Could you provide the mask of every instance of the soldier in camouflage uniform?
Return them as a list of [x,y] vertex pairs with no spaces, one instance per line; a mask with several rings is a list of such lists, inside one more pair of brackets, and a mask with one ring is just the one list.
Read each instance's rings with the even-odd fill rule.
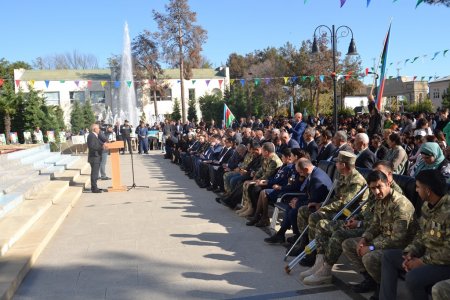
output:
[[416,190],[423,201],[422,212],[421,217],[419,221],[420,229],[414,239],[404,250],[398,249],[384,251],[382,263],[380,298],[387,300],[396,299],[398,270],[402,269],[407,272],[405,278],[406,287],[409,295],[408,299],[428,299],[428,295],[427,290],[435,284],[441,281],[450,279],[450,195],[447,194],[447,187],[445,179],[439,170],[423,170],[416,177]]
[[432,291],[432,299],[435,300],[446,300],[450,299],[450,279],[448,280],[446,280],[439,282],[433,286]]
[[[320,220],[316,230],[317,254],[324,254],[324,260],[328,265],[333,266],[338,260],[342,252],[342,242],[349,238],[360,237],[368,227],[373,217],[374,208],[376,201],[374,193],[370,193],[367,203],[363,206],[361,211],[347,221],[341,220],[332,221],[324,220]],[[393,167],[391,162],[385,161],[379,161],[373,165],[373,170],[378,170],[384,173],[387,177],[392,189],[403,195],[402,189],[393,181]],[[367,292],[375,289],[376,284],[367,272],[362,272],[365,280],[354,287],[354,291],[360,293]],[[310,269],[300,274],[300,278],[307,284],[311,285],[323,284],[322,280],[318,280],[317,276]]]
[[252,160],[253,160],[255,156],[253,152],[252,150],[251,152],[251,144],[249,144],[249,148],[240,167],[232,171],[228,172],[227,172],[223,175],[225,194],[225,196],[229,194],[232,190],[230,185],[230,181],[232,177],[241,175],[239,170],[245,170]]
[[[369,188],[376,198],[374,210],[373,218],[369,226],[365,231],[361,238],[351,238],[346,240],[342,243],[343,251],[358,272],[362,272],[367,271],[374,280],[379,284],[381,280],[381,261],[384,249],[400,249],[407,245],[413,238],[417,230],[417,223],[414,217],[414,207],[410,201],[404,196],[394,191],[390,186],[387,178],[385,174],[379,171],[374,171],[369,174],[368,178]],[[378,297],[378,289],[375,293],[374,298]]]
[[[275,150],[275,146],[272,142],[267,142],[262,145],[262,152],[263,160],[261,168],[257,171],[252,179],[244,182],[243,189],[243,194],[242,198],[243,206],[248,208],[245,210],[240,212],[239,216],[249,216],[253,215],[254,211],[251,200],[249,194],[249,189],[255,186],[255,184],[260,180],[265,180],[277,172],[277,171],[283,164],[280,158],[276,155]],[[262,219],[255,225],[259,227],[269,226],[271,221],[267,218],[266,219]]]
[[[350,152],[345,151],[341,151],[338,156],[336,168],[339,173],[338,183],[337,183],[334,196],[331,198],[329,203],[314,213],[310,213],[310,209],[314,204],[310,203],[307,207],[300,207],[297,220],[299,230],[302,231],[306,226],[306,220],[308,220],[309,229],[308,232],[309,240],[311,241],[315,238],[316,230],[319,226],[319,221],[323,220],[321,227],[330,222],[336,213],[337,213],[367,184],[364,178],[355,168],[356,155]],[[305,259],[304,265],[310,265],[311,260],[314,264],[310,275],[314,273],[321,268],[324,262],[324,257],[321,253],[316,260],[314,256],[308,256]],[[367,192],[363,195],[362,200],[366,200],[368,196]],[[320,207],[320,204],[317,204],[316,208]]]

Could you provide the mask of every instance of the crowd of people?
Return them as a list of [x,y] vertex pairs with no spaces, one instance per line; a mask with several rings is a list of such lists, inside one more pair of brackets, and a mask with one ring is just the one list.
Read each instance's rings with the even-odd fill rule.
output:
[[[318,285],[330,283],[332,279],[332,267],[343,253],[357,271],[362,274],[364,280],[351,288],[358,293],[375,291],[371,299],[395,299],[398,275],[403,272],[410,299],[427,299],[431,292],[434,299],[450,299],[450,197],[446,188],[450,178],[449,150],[450,126],[447,109],[439,110],[438,114],[381,114],[371,102],[368,113],[347,118],[339,117],[339,127],[335,131],[330,118],[322,116],[303,118],[302,113],[296,113],[293,118],[242,118],[234,122],[231,128],[223,128],[214,124],[168,121],[162,124],[164,157],[179,165],[186,175],[195,180],[200,187],[214,192],[216,201],[236,211],[239,216],[247,218],[246,226],[266,227],[270,225],[269,208],[285,193],[299,193],[283,199],[287,204],[279,230],[263,241],[268,244],[290,245],[290,255],[296,256],[306,250],[307,254],[299,263],[310,268],[299,275],[305,285]],[[416,179],[416,191],[424,205],[415,207],[402,189],[394,180],[394,173]],[[317,165],[323,160],[335,164],[337,174],[333,179]],[[346,210],[354,211],[350,218],[346,214]]]

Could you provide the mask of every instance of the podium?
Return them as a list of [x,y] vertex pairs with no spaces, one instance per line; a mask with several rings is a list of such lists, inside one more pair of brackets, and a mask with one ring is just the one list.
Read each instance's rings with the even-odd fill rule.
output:
[[117,141],[111,143],[105,144],[107,145],[107,149],[110,150],[111,163],[112,169],[112,187],[108,188],[108,192],[122,192],[127,190],[126,186],[122,185],[121,180],[120,165],[120,161],[119,150],[124,147],[124,142],[122,141]]

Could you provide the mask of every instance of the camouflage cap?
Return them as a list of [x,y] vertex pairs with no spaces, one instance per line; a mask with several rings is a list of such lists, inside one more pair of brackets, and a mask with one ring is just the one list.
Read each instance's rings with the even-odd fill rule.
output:
[[346,151],[340,151],[338,155],[337,161],[339,162],[346,163],[354,165],[356,161],[356,155],[353,153]]

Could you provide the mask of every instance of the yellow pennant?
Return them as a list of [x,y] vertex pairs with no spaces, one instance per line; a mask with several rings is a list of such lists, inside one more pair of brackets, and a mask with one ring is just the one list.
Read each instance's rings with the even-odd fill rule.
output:
[[36,80],[31,80],[28,82],[31,87],[34,87],[35,81]]
[[289,79],[289,77],[284,77],[284,83],[287,84],[287,82]]
[[105,81],[101,81],[101,86],[104,88],[107,82]]
[[230,79],[230,84],[233,85],[235,81],[235,79]]

